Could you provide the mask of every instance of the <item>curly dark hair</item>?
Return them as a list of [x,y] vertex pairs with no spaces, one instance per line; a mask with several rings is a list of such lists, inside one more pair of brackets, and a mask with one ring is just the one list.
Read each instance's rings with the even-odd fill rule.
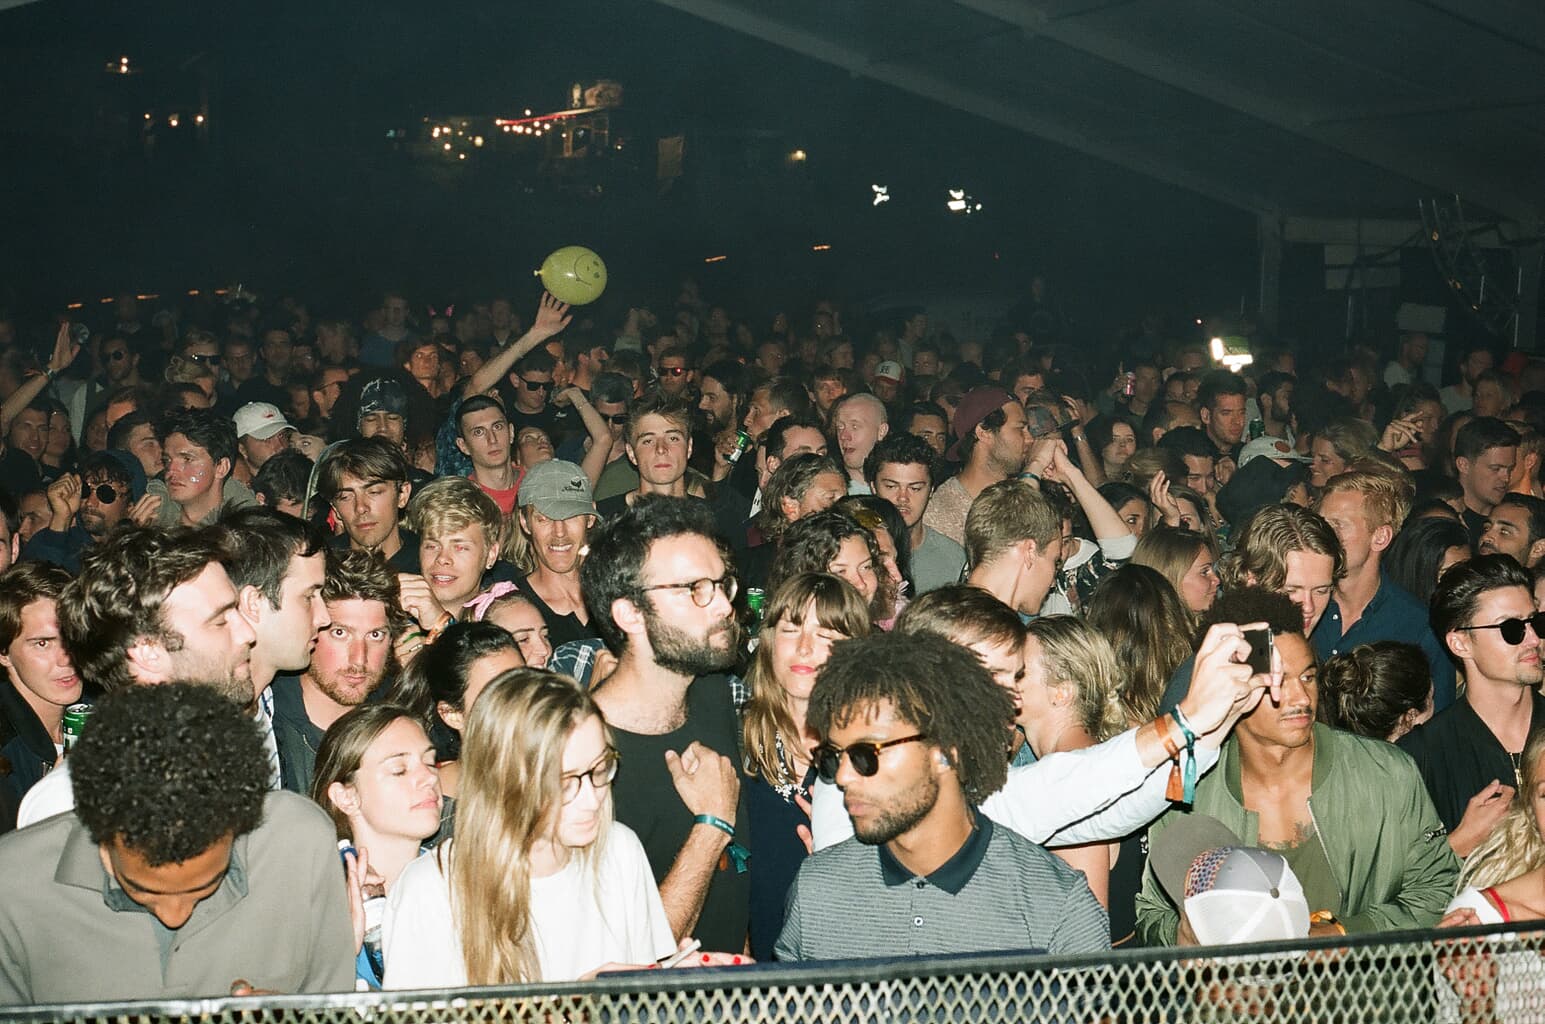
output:
[[205,529],[167,531],[124,524],[82,554],[80,574],[61,593],[57,607],[61,639],[82,679],[107,691],[129,687],[134,681],[127,658],[127,649],[140,638],[158,639],[170,650],[181,650],[182,636],[170,633],[162,613],[162,604],[175,588],[194,579],[212,562],[221,562],[227,553],[220,535]]
[[823,739],[885,700],[891,702],[898,717],[912,725],[951,760],[966,799],[974,805],[1006,784],[1007,753],[1014,716],[1012,697],[994,681],[973,651],[933,634],[879,635],[837,642],[811,690],[806,723]]
[[[769,572],[767,590],[772,593],[787,579],[801,572],[830,572],[829,566],[839,553],[842,543],[850,537],[857,536],[863,539],[872,561],[877,580],[884,574],[883,558],[875,535],[849,514],[833,510],[811,514],[790,525],[783,535],[779,549]],[[884,595],[877,589],[876,600],[871,602],[871,614],[881,618],[889,618],[888,607],[875,607]]]
[[799,503],[816,479],[823,474],[834,474],[847,481],[847,473],[838,461],[830,456],[808,452],[795,455],[784,460],[772,474],[763,490],[762,506],[755,522],[766,538],[775,542],[791,525],[782,507],[783,498]]
[[168,683],[152,686],[136,686],[110,694],[96,705],[87,727],[69,757],[78,817],[98,845],[117,839],[154,866],[184,861],[202,853],[226,836],[249,833],[261,823],[270,770],[260,730],[248,714],[208,686]]
[[233,419],[208,409],[191,408],[183,409],[174,408],[167,411],[159,425],[159,436],[164,440],[172,434],[180,433],[194,444],[204,449],[215,463],[226,460],[233,465],[237,457],[237,441]]
[[1261,587],[1241,586],[1220,593],[1210,610],[1201,618],[1196,631],[1194,647],[1198,647],[1210,626],[1220,623],[1243,624],[1264,622],[1274,634],[1296,634],[1303,637],[1303,617],[1301,609],[1283,593]]

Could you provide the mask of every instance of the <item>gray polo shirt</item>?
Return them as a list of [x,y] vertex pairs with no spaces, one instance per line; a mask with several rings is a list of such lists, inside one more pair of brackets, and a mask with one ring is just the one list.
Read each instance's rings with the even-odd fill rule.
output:
[[1029,950],[1062,955],[1110,949],[1108,917],[1082,876],[1041,847],[978,814],[971,837],[953,857],[927,877],[916,876],[900,864],[884,845],[868,846],[854,838],[810,856],[801,867],[790,894],[786,923],[774,950],[779,960],[830,960]]
[[947,585],[958,583],[965,564],[965,554],[962,546],[925,524],[923,541],[911,553],[911,571],[916,594],[920,595]]
[[285,993],[348,992],[354,989],[355,952],[344,878],[332,822],[319,806],[290,792],[269,793],[261,826],[234,842],[230,867],[216,892],[198,903],[189,921],[172,931],[124,893],[103,866],[98,847],[72,811],[0,837],[0,1006],[34,1003],[87,1002],[228,995],[233,981],[243,978],[257,988]]

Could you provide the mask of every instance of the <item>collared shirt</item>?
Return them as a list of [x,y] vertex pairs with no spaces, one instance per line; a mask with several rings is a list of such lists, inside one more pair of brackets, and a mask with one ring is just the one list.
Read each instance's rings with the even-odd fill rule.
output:
[[[1414,759],[1430,796],[1446,828],[1452,832],[1462,819],[1469,800],[1494,780],[1515,787],[1520,784],[1521,764],[1515,757],[1522,751],[1508,751],[1465,698],[1461,696],[1452,706],[1398,740],[1397,745]],[[1528,737],[1531,741],[1545,726],[1545,698],[1536,690],[1532,695],[1531,719]]]
[[1322,662],[1333,656],[1376,641],[1398,641],[1418,646],[1428,661],[1433,678],[1435,711],[1443,711],[1455,701],[1455,670],[1446,650],[1432,631],[1426,610],[1417,599],[1381,573],[1378,588],[1358,621],[1345,631],[1338,603],[1332,598],[1310,638],[1318,659]]
[[[921,877],[900,864],[885,845],[870,846],[853,839],[807,858],[791,890],[786,923],[775,948],[779,960],[825,960],[1039,949],[1052,954],[1090,952],[1109,948],[1109,919],[1081,876],[1041,847],[1005,828],[999,828],[978,810],[975,827],[961,848],[936,870]],[[854,930],[853,921],[866,921],[869,926]]]

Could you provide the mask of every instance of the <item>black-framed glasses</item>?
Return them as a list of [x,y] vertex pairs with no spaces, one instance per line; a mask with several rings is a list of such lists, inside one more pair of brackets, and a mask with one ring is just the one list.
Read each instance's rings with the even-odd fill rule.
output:
[[1470,631],[1488,629],[1497,629],[1505,643],[1511,646],[1516,646],[1523,642],[1526,634],[1526,627],[1532,630],[1537,640],[1545,637],[1545,613],[1537,613],[1526,618],[1509,618],[1493,624],[1456,627],[1461,631]]
[[825,742],[814,748],[813,757],[820,779],[829,784],[835,784],[842,757],[845,753],[855,772],[862,777],[872,777],[878,772],[880,752],[890,747],[925,740],[923,733],[879,742],[858,742],[842,748]]
[[562,776],[560,792],[563,803],[570,803],[579,796],[583,781],[588,779],[593,789],[602,790],[609,786],[615,778],[619,770],[621,755],[615,748],[607,748],[600,762],[585,772]]
[[523,386],[529,390],[545,392],[551,388],[552,384],[550,381],[545,382],[539,381],[532,381],[522,377],[520,379]]
[[722,591],[728,601],[733,601],[738,591],[738,580],[733,576],[727,575],[718,579],[704,578],[689,582],[653,585],[640,588],[645,592],[661,590],[689,590],[693,604],[699,607],[707,607],[712,603],[716,589]]
[[112,505],[118,498],[120,493],[113,485],[106,483],[102,483],[93,486],[88,484],[99,503],[105,505]]
[[215,366],[220,365],[221,360],[221,356],[217,353],[200,354],[196,353],[187,353],[187,358],[194,362]]
[[663,376],[679,377],[685,375],[688,371],[686,367],[663,367],[659,369],[659,374]]
[[626,413],[616,414],[606,415],[605,417],[611,424],[621,426],[626,425],[630,416]]

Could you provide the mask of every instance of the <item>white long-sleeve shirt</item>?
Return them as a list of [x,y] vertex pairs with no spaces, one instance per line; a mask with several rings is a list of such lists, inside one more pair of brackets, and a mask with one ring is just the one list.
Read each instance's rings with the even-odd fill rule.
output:
[[[1151,822],[1171,806],[1166,796],[1170,761],[1148,769],[1138,755],[1135,728],[1090,748],[1051,754],[1030,765],[1010,769],[1004,788],[984,799],[980,808],[990,819],[1037,843],[1057,847],[1118,840]],[[853,828],[838,787],[818,781],[813,794],[812,828],[815,849],[823,849],[853,836]],[[1198,775],[1204,774],[1218,762],[1217,750],[1196,748]]]

